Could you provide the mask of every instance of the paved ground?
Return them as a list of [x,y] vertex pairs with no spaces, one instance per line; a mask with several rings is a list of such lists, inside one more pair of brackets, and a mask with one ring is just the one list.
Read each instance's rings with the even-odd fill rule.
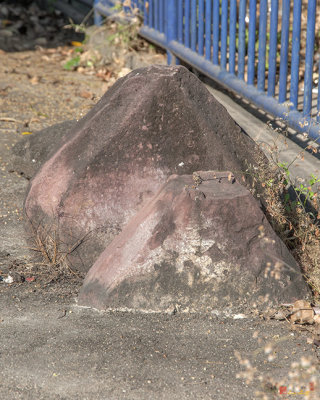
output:
[[[10,288],[1,291],[1,345],[0,392],[5,399],[170,399],[254,399],[259,398],[255,391],[261,390],[271,398],[276,398],[277,389],[269,385],[263,386],[259,380],[262,376],[268,383],[271,376],[278,385],[290,385],[289,369],[293,361],[299,362],[300,358],[312,356],[310,345],[306,343],[307,335],[291,332],[287,324],[274,321],[263,321],[256,318],[236,319],[220,316],[135,314],[123,312],[99,313],[89,309],[78,308],[73,299],[67,300],[37,293],[14,295]],[[236,374],[243,370],[235,356],[235,351],[240,352],[244,358],[249,358],[258,371],[251,384],[247,385],[243,379],[237,379]],[[275,361],[268,362],[264,349],[267,343],[274,343]],[[253,337],[255,331],[262,343]],[[310,375],[306,377],[306,382],[313,379]]]
[[[117,311],[101,313],[77,307],[75,299],[80,284],[73,281],[48,282],[45,286],[36,281],[11,284],[0,283],[0,399],[140,399],[258,399],[257,390],[261,390],[269,398],[277,398],[279,385],[289,386],[294,370],[301,384],[316,381],[306,359],[314,363],[318,361],[311,345],[307,344],[308,333],[292,331],[288,322],[266,321],[249,314],[243,319],[234,319],[235,315],[189,315],[137,314]],[[1,174],[0,197],[0,273],[22,266],[25,277],[31,277],[38,271],[24,259],[28,252],[23,237],[21,214],[24,192],[28,184],[27,180],[10,170],[11,147],[21,136],[21,132],[70,118],[76,118],[91,106],[92,100],[80,95],[82,91],[100,94],[101,82],[95,77],[77,75],[70,72],[61,72],[60,64],[52,59],[45,70],[41,70],[43,63],[37,61],[42,55],[38,53],[6,54],[6,64],[0,68],[1,118],[13,118],[17,122],[3,121],[0,127],[0,160]],[[251,118],[245,120],[246,112],[217,92],[243,128],[255,132],[262,132],[263,122]],[[250,385],[235,376],[246,369],[235,357],[235,350],[250,361],[257,372]],[[274,343],[270,361],[264,350],[268,343]],[[19,65],[19,74],[13,71],[15,63]],[[320,398],[319,388],[313,398]],[[59,80],[54,79],[54,70],[59,76]],[[282,399],[292,396],[278,395]],[[25,120],[29,120],[29,126],[25,126]],[[254,372],[250,367],[248,376]],[[41,79],[32,80],[33,75]],[[306,398],[303,394],[295,398]],[[295,395],[301,389],[295,388]],[[263,386],[260,378],[267,383]]]

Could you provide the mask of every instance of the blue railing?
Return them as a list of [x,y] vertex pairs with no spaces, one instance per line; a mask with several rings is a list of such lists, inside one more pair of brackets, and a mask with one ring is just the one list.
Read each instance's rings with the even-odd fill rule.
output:
[[[286,121],[296,130],[308,134],[312,139],[320,140],[320,89],[319,85],[320,65],[320,53],[316,59],[315,39],[316,18],[320,18],[320,4],[317,11],[317,0],[142,0],[131,0],[131,7],[136,6],[143,15],[143,26],[140,32],[142,36],[168,50],[168,64],[178,64],[181,60],[236,92],[267,112]],[[95,0],[96,23],[100,23],[100,15],[109,15],[115,0]],[[307,14],[307,20],[301,18]],[[320,40],[319,32],[316,40]]]
[[103,16],[109,16],[115,14],[118,10],[118,5],[124,4],[123,10],[129,15],[134,10],[139,10],[140,14],[144,14],[145,4],[144,0],[94,0],[94,21],[96,25],[102,25]]

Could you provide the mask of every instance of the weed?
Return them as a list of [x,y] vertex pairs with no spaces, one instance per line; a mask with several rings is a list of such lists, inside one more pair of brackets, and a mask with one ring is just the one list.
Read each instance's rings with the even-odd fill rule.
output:
[[81,56],[77,55],[66,62],[63,66],[64,69],[67,70],[74,70],[78,65],[79,67],[80,61],[80,57]]
[[80,280],[84,277],[79,272],[72,270],[69,258],[72,254],[85,240],[87,235],[86,235],[79,240],[76,240],[73,245],[69,246],[65,245],[60,236],[60,231],[59,224],[55,225],[48,225],[40,224],[36,227],[29,219],[29,223],[31,234],[30,240],[31,244],[30,250],[34,252],[36,256],[36,262],[33,264],[41,266],[42,272],[48,275],[48,281],[55,281],[61,278],[75,278]]
[[254,332],[253,337],[257,339],[259,345],[256,351],[252,355],[252,360],[243,357],[238,351],[234,353],[240,365],[243,369],[236,377],[245,380],[246,384],[255,384],[256,389],[255,398],[264,400],[279,399],[288,399],[287,395],[298,396],[302,395],[309,399],[317,399],[319,395],[319,366],[314,358],[308,357],[303,357],[298,361],[292,362],[290,370],[288,374],[285,378],[274,379],[261,372],[254,364],[257,353],[262,352],[266,355],[265,363],[272,365],[276,363],[279,350],[279,346],[282,342],[286,342],[291,336],[286,336],[275,339],[268,343],[263,344],[262,338],[259,338],[258,332]]
[[[289,163],[280,160],[279,147],[275,141],[272,145],[260,144],[262,149],[271,161],[269,166],[261,162],[258,168],[248,167],[247,172],[252,178],[253,182],[252,193],[257,196],[258,191],[263,193],[262,200],[266,215],[273,228],[284,242],[300,265],[303,273],[314,294],[315,301],[319,301],[320,287],[320,217],[319,186],[320,178],[313,174],[305,181],[297,182],[292,176],[290,169],[291,165],[299,159],[303,160],[305,151],[309,150],[313,152],[317,151],[309,145]],[[288,128],[286,121],[282,120],[285,125],[277,138],[284,138],[282,132],[287,136]]]

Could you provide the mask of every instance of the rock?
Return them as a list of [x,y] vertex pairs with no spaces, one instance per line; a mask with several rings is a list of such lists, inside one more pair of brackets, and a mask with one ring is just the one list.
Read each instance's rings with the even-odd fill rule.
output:
[[93,108],[71,130],[66,140],[52,157],[44,163],[37,175],[32,179],[25,203],[25,209],[29,219],[36,225],[59,226],[62,232],[60,236],[74,268],[87,272],[102,251],[127,223],[153,196],[171,174],[190,174],[198,170],[231,170],[239,180],[249,164],[255,164],[262,155],[258,148],[233,120],[222,105],[216,101],[201,82],[185,68],[180,66],[153,66],[136,70],[116,82]]
[[40,46],[46,46],[48,42],[46,38],[44,37],[40,37],[36,39],[35,38],[35,43]]
[[166,311],[176,309],[181,311],[206,312],[214,309],[241,308],[256,305],[274,305],[283,302],[291,302],[306,295],[308,291],[297,264],[281,240],[277,237],[257,203],[248,190],[234,180],[230,172],[217,172],[212,171],[180,176],[172,175],[159,191],[130,221],[100,256],[88,273],[79,296],[79,304],[100,309],[125,307],[136,310],[155,311]]
[[12,149],[13,155],[11,170],[17,172],[22,175],[27,179],[29,179],[40,169],[41,165],[63,145],[68,135],[70,130],[75,125],[76,119],[58,124],[34,133],[31,135],[24,136]]
[[13,32],[11,30],[7,29],[0,29],[0,36],[7,37],[11,37],[13,36]]

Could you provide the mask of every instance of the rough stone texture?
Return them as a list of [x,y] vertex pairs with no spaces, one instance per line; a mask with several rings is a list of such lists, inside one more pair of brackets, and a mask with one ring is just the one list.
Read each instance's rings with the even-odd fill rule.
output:
[[26,136],[21,140],[12,148],[13,158],[11,161],[12,169],[22,175],[27,179],[31,179],[47,159],[57,151],[65,142],[72,127],[76,124],[76,120],[72,120],[70,121],[66,121]]
[[67,249],[72,249],[72,266],[86,272],[107,245],[137,211],[152,197],[171,174],[190,174],[197,170],[231,170],[238,178],[246,168],[246,160],[253,164],[260,152],[254,143],[231,118],[223,106],[219,104],[198,79],[185,68],[180,66],[152,66],[136,70],[115,83],[92,110],[71,129],[66,141],[52,157],[46,161],[37,175],[32,179],[25,203],[25,209],[29,219],[35,224],[57,225],[62,232],[61,237]]
[[79,296],[79,303],[101,309],[112,307],[127,307],[131,309],[162,311],[177,309],[181,311],[206,311],[215,309],[256,304],[276,304],[282,302],[289,302],[306,295],[308,291],[297,264],[285,246],[275,234],[257,203],[248,190],[234,180],[229,172],[208,172],[182,176],[172,175],[150,202],[137,213],[100,256],[88,273]]

